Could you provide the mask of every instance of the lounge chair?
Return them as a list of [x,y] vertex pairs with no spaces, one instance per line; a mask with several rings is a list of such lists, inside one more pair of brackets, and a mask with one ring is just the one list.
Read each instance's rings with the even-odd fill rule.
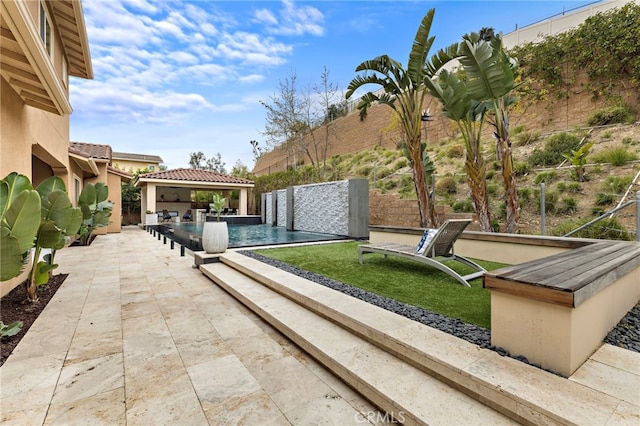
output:
[[224,215],[228,215],[229,213],[229,208],[225,207],[224,207],[221,214]]
[[162,221],[165,222],[172,222],[172,217],[170,213],[169,213],[167,209],[163,209],[162,212]]
[[183,214],[183,218],[182,216],[183,221],[193,221],[192,214],[192,210],[190,209],[188,209],[184,215]]
[[[482,276],[486,270],[474,262],[462,256],[454,254],[454,244],[471,220],[448,220],[438,229],[426,229],[418,246],[414,246],[394,243],[382,243],[362,245],[358,246],[358,255],[360,264],[363,264],[363,253],[378,253],[386,256],[395,256],[413,260],[424,263],[448,274],[454,278],[462,285],[470,287],[468,281]],[[441,262],[454,260],[475,268],[478,272],[462,276]]]

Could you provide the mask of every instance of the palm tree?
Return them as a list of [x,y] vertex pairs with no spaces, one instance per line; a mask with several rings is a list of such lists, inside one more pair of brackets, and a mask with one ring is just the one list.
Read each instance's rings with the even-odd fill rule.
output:
[[507,209],[507,232],[513,233],[517,232],[519,212],[508,125],[508,107],[515,99],[508,96],[515,86],[517,71],[517,63],[507,56],[503,49],[501,37],[496,35],[487,39],[476,33],[464,36],[461,44],[454,44],[435,55],[428,66],[433,74],[445,64],[454,59],[458,59],[465,73],[465,80],[461,81],[454,75],[443,70],[437,78],[425,82],[431,94],[442,102],[444,115],[456,122],[461,130],[466,146],[466,167],[468,180],[476,210],[483,231],[491,231],[491,225],[486,184],[486,165],[481,150],[481,136],[482,124],[486,115],[494,127],[498,154],[500,158],[505,189]]
[[509,124],[508,107],[515,102],[515,98],[509,96],[514,87],[517,74],[517,62],[506,54],[503,48],[502,39],[498,34],[489,41],[482,40],[478,34],[473,33],[464,37],[459,47],[460,60],[467,77],[467,87],[472,98],[484,103],[491,112],[488,119],[494,128],[494,135],[496,139],[496,150],[500,160],[505,191],[506,207],[506,233],[516,233],[518,229],[519,211],[517,195],[516,178],[513,168],[512,150],[509,135]]
[[400,62],[394,60],[387,55],[383,55],[363,62],[356,68],[356,72],[365,72],[353,78],[347,89],[346,96],[348,100],[358,88],[368,84],[377,84],[385,90],[383,94],[375,94],[370,91],[363,95],[357,107],[360,111],[361,119],[366,118],[368,108],[375,102],[391,107],[399,117],[405,136],[406,149],[412,167],[414,184],[416,190],[421,226],[426,227],[438,227],[434,209],[429,200],[424,164],[426,144],[421,143],[421,119],[424,109],[427,92],[423,81],[430,78],[430,69],[427,65],[427,56],[435,37],[428,37],[434,14],[434,9],[430,9],[422,20],[415,37],[405,70]]
[[[459,80],[455,74],[442,70],[436,79],[425,81],[431,94],[443,104],[443,115],[456,123],[464,139],[466,151],[465,167],[467,174],[467,181],[470,189],[472,198],[482,231],[488,232],[492,230],[488,199],[488,193],[486,179],[486,163],[482,152],[481,135],[486,108],[484,104],[472,99],[464,82]],[[444,59],[446,54],[442,52],[439,57]]]

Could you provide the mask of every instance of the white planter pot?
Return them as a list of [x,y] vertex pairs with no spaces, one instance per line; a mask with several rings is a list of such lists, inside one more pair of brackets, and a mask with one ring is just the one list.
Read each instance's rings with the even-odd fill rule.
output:
[[153,213],[149,214],[145,214],[145,225],[157,225],[158,223],[158,218],[157,214]]
[[202,245],[205,252],[211,254],[224,252],[228,247],[228,232],[227,223],[223,221],[224,222],[205,222],[202,237]]

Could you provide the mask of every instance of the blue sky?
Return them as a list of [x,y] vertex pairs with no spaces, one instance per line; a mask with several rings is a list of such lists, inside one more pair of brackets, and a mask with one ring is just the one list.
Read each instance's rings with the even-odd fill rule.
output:
[[259,101],[267,101],[278,89],[278,82],[295,73],[300,91],[319,82],[324,66],[330,71],[330,80],[344,90],[355,75],[355,66],[384,53],[406,65],[410,47],[421,19],[431,7],[436,10],[431,32],[436,38],[432,53],[460,39],[463,34],[488,26],[504,34],[563,11],[589,4],[585,1],[264,1],[84,0],[83,5],[95,77],[93,81],[71,78],[71,140],[111,145],[114,151],[160,155],[168,168],[188,167],[189,153],[202,151],[208,158],[220,153],[228,172],[238,159],[251,170],[254,162],[250,140],[256,140],[264,147],[265,109]]

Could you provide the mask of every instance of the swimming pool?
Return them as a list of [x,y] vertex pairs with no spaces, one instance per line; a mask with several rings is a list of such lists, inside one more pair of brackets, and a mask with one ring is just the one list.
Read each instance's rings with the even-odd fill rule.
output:
[[[306,242],[325,241],[343,239],[346,237],[334,235],[314,233],[299,231],[287,231],[286,228],[273,226],[266,224],[259,225],[228,225],[229,237],[229,247],[234,248],[281,244],[297,242]],[[198,251],[202,250],[201,239],[204,223],[179,223],[168,225],[160,225],[160,232],[192,250]]]

